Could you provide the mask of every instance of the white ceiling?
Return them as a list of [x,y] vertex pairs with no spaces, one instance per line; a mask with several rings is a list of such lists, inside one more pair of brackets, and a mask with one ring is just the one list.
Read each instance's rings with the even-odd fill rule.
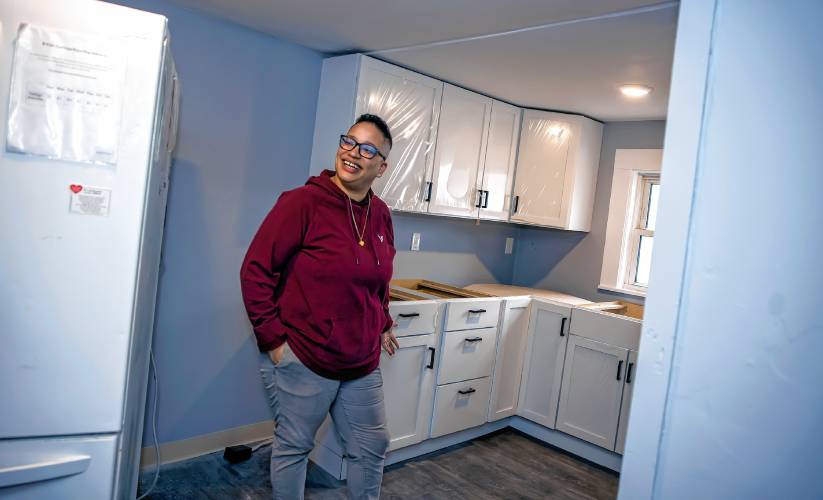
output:
[[[217,16],[268,34],[324,52],[375,52],[375,56],[517,105],[579,113],[605,121],[665,119],[678,5],[652,0],[510,0],[504,3],[497,0],[283,0],[170,0],[184,7]],[[648,98],[631,101],[620,96],[615,87],[622,83],[644,83],[655,88]],[[483,36],[514,31],[500,36]]]

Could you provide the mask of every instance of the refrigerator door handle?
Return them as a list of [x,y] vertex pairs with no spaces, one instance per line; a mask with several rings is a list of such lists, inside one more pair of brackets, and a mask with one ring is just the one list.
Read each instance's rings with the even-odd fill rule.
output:
[[91,459],[89,455],[74,455],[51,459],[46,459],[39,462],[14,464],[0,463],[0,488],[54,479],[83,473],[88,469]]

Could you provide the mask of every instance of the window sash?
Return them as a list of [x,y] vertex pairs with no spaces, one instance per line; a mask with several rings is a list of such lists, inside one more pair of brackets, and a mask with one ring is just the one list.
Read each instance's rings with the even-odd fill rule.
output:
[[634,212],[635,216],[633,225],[628,238],[625,267],[627,271],[623,286],[628,289],[645,292],[647,285],[637,283],[638,260],[640,248],[641,236],[654,237],[654,230],[645,229],[647,225],[651,200],[651,190],[653,185],[659,185],[659,175],[639,174],[637,182],[638,186]]

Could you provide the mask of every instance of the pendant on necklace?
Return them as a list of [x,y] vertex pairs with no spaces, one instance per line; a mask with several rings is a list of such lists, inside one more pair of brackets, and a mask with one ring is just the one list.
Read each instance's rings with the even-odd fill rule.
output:
[[360,239],[359,242],[359,244],[361,247],[365,245],[365,244],[364,240]]

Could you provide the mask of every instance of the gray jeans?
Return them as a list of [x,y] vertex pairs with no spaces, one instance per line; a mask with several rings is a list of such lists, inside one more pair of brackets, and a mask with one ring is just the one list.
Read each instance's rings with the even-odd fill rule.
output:
[[271,478],[274,500],[303,500],[308,456],[314,445],[315,434],[327,415],[330,414],[346,450],[348,496],[353,499],[378,499],[389,438],[386,426],[381,374],[379,368],[362,378],[343,382],[324,378],[316,374],[303,365],[287,345],[281,360],[276,366],[265,352],[260,354],[261,374],[275,423],[271,462]]

